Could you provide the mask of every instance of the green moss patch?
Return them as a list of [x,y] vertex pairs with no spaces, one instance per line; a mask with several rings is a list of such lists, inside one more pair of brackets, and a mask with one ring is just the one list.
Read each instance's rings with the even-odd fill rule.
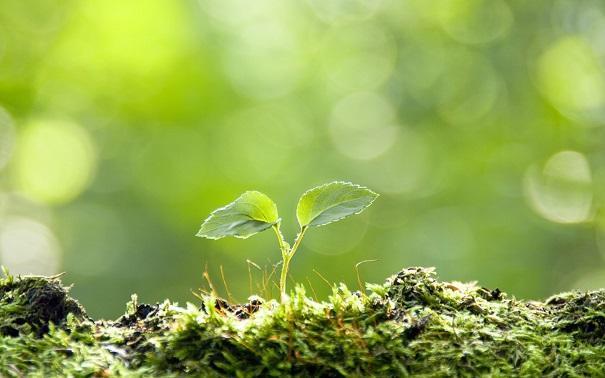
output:
[[48,375],[129,376],[391,376],[605,376],[605,291],[561,293],[543,302],[520,301],[501,292],[480,287],[473,283],[439,282],[431,268],[408,268],[391,277],[383,284],[368,284],[366,292],[353,292],[343,285],[335,286],[332,294],[324,303],[311,300],[302,286],[296,287],[285,303],[254,297],[246,304],[234,305],[212,296],[205,296],[199,304],[180,307],[168,301],[157,305],[138,304],[135,296],[128,305],[125,315],[114,321],[92,321],[55,278],[30,277],[18,278],[8,277],[0,281],[0,324],[6,331],[0,332],[0,376]]
[[86,318],[85,312],[78,302],[68,296],[67,288],[62,286],[58,277],[27,276],[17,278],[7,275],[7,277],[0,280],[0,336],[16,336],[32,332],[38,336],[48,332],[50,323],[60,326],[64,324],[69,314],[80,319]]

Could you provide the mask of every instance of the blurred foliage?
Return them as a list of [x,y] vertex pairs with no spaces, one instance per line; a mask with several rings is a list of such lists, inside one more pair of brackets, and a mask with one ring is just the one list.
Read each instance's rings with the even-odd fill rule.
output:
[[[245,259],[269,269],[281,259],[270,235],[259,235],[246,242],[231,239],[213,243],[193,237],[204,217],[213,209],[231,201],[244,190],[261,190],[276,200],[285,219],[293,219],[298,189],[344,178],[374,188],[383,195],[367,213],[310,234],[297,257],[291,277],[300,282],[311,282],[319,296],[329,291],[314,269],[330,281],[356,282],[354,264],[367,259],[379,260],[359,267],[364,280],[377,281],[409,264],[437,266],[444,279],[477,280],[484,285],[503,288],[520,297],[543,297],[556,291],[605,285],[605,216],[602,212],[605,177],[605,7],[600,1],[408,0],[308,0],[304,2],[268,0],[132,1],[4,0],[0,4],[0,262],[14,272],[53,273],[66,270],[74,292],[94,316],[115,316],[132,291],[148,302],[169,298],[192,301],[190,291],[202,285],[205,265],[221,291],[219,268],[222,264],[230,291],[241,301],[251,294],[249,268],[257,282],[262,274]],[[290,238],[296,231],[294,222],[283,224]]]

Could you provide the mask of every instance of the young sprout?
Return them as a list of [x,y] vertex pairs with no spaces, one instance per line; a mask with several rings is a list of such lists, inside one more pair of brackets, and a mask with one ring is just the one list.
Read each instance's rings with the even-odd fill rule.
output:
[[277,206],[269,197],[259,191],[247,191],[231,203],[212,212],[209,217],[205,220],[196,236],[211,239],[218,239],[228,236],[245,239],[255,234],[270,228],[275,232],[282,257],[282,266],[279,285],[282,302],[286,297],[286,281],[288,273],[289,265],[303,238],[308,228],[322,226],[361,212],[370,205],[379,195],[367,188],[347,182],[332,182],[308,190],[300,197],[296,211],[299,227],[299,231],[292,245],[286,242],[280,228],[281,220],[278,215]]

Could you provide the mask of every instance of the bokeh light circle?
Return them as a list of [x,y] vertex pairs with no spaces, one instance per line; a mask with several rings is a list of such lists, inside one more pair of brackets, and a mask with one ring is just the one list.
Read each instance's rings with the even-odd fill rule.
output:
[[385,82],[391,75],[394,69],[397,53],[397,48],[394,37],[384,29],[371,24],[357,25],[334,29],[323,38],[320,57],[322,70],[328,84],[339,93],[363,90],[373,90]]
[[588,125],[605,123],[605,75],[603,68],[595,51],[585,40],[578,36],[565,36],[554,43],[542,53],[537,62],[537,84],[541,92],[551,104],[568,117],[584,121],[588,121]]
[[209,16],[212,21],[228,30],[236,30],[250,23],[260,19],[265,18],[285,16],[281,13],[285,7],[285,3],[274,0],[256,0],[253,7],[247,0],[199,0],[198,2],[202,10]]
[[225,70],[235,89],[241,94],[249,97],[262,99],[273,98],[285,95],[294,89],[302,78],[304,67],[301,50],[295,35],[286,25],[274,20],[263,22],[253,23],[244,28],[239,36],[231,43],[226,51],[224,62]]
[[420,197],[430,194],[435,188],[434,180],[439,180],[440,174],[434,167],[431,148],[423,136],[418,133],[400,126],[397,133],[398,137],[389,151],[374,159],[362,162],[356,167],[364,177],[363,182],[371,182],[373,187],[382,193],[397,194],[415,197]]
[[307,2],[318,18],[327,23],[333,23],[351,21],[356,21],[366,19],[370,17],[379,9],[383,2],[383,0],[307,0]]
[[32,219],[21,217],[13,217],[3,220],[0,224],[0,263],[8,268],[11,273],[16,274],[37,274],[50,275],[58,273],[61,259],[61,249],[58,240],[50,229],[45,225]]
[[561,151],[550,157],[541,170],[537,165],[532,165],[526,172],[524,180],[525,196],[533,210],[547,220],[559,223],[578,223],[590,220],[592,213],[592,203],[593,199],[592,178],[590,167],[586,158],[583,154],[575,151]]
[[212,158],[214,162],[222,167],[221,173],[235,182],[261,182],[267,180],[273,180],[289,170],[293,170],[291,164],[297,148],[309,142],[314,132],[308,128],[308,124],[299,122],[305,118],[294,109],[276,109],[272,106],[261,106],[238,111],[225,119],[220,128],[216,129],[212,138],[221,142],[221,148],[212,150]]
[[59,204],[69,202],[86,189],[95,172],[96,156],[94,145],[88,133],[81,127],[71,122],[65,121],[35,120],[26,125],[19,135],[19,140],[15,158],[15,169],[17,189],[26,196],[34,200],[48,204]]
[[332,142],[339,152],[348,157],[360,160],[366,160],[374,158],[387,151],[397,141],[398,128],[395,124],[395,111],[387,99],[375,93],[367,92],[359,92],[348,96],[338,102],[332,112],[329,130]]
[[460,42],[471,44],[476,44],[490,42],[496,40],[505,36],[510,29],[513,22],[513,15],[510,8],[504,0],[446,0],[439,3],[439,20],[443,28],[451,37]]
[[439,112],[443,119],[454,124],[466,124],[475,122],[491,111],[501,91],[501,82],[497,72],[486,58],[479,54],[463,50],[449,52],[448,63],[437,84],[433,89],[438,105]]

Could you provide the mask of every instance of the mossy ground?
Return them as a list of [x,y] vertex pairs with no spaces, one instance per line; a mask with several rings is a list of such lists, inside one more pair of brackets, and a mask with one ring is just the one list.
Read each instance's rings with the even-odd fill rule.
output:
[[203,296],[200,305],[177,306],[167,301],[157,305],[136,304],[136,297],[129,303],[127,313],[115,321],[92,321],[76,301],[71,298],[57,277],[6,277],[0,280],[0,376],[237,376],[470,376],[605,376],[605,291],[562,293],[543,302],[519,301],[497,290],[489,290],[473,284],[437,281],[432,269],[408,267],[379,285],[368,284],[366,293],[352,292],[343,285],[335,287],[327,302],[318,302],[307,297],[303,287],[296,287],[286,304],[255,298],[245,305],[234,306],[212,296]]

